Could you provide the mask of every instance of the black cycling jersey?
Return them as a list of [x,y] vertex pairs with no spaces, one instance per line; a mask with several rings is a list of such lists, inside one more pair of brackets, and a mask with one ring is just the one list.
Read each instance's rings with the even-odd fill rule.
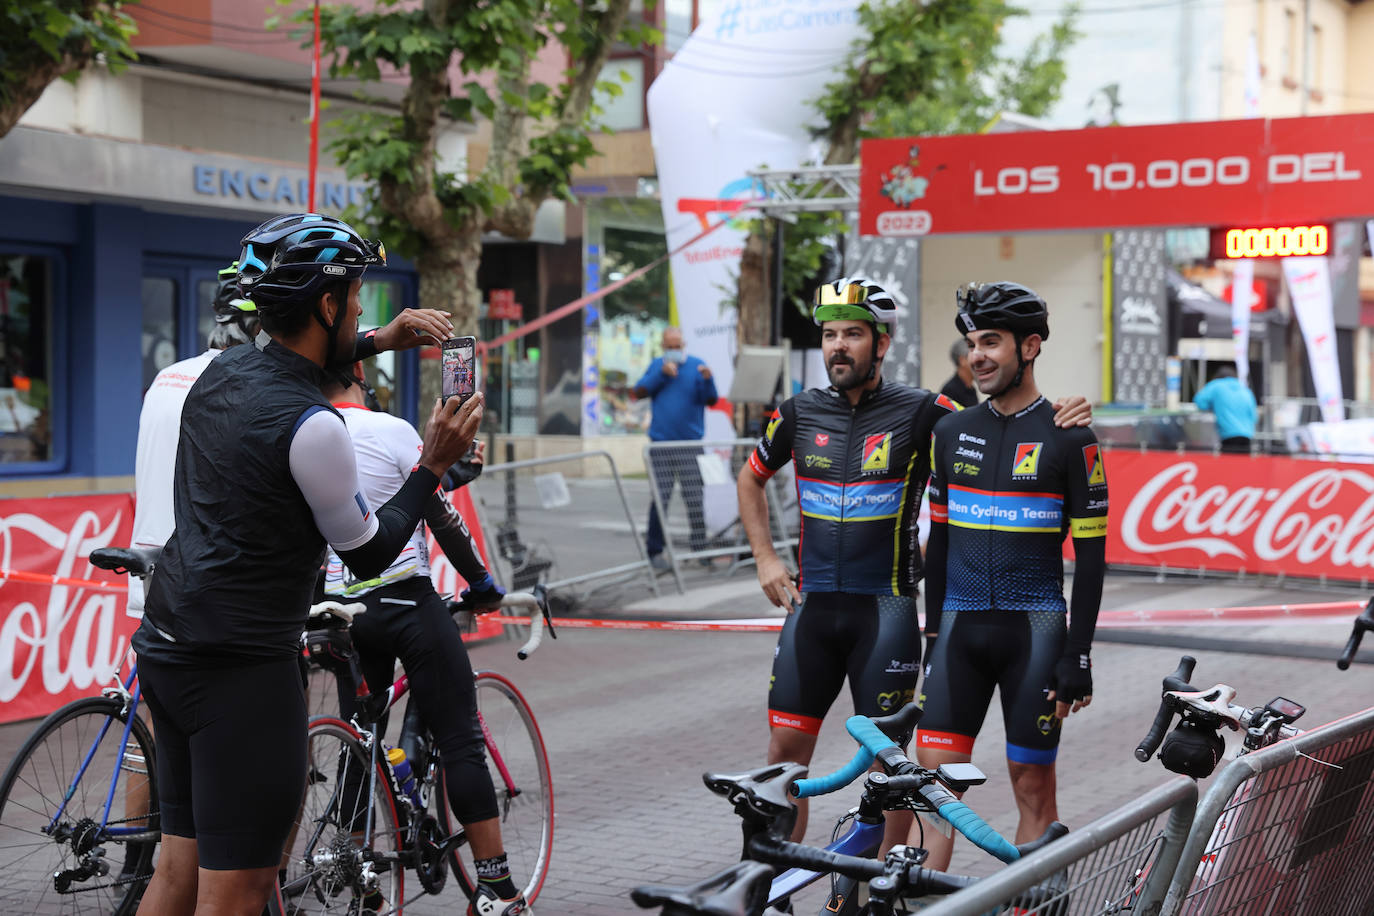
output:
[[800,560],[801,590],[859,594],[914,595],[922,572],[916,520],[929,473],[929,442],[934,423],[959,409],[945,395],[881,381],[874,390],[865,392],[856,406],[834,388],[808,390],[783,403],[773,414],[748,464],[759,478],[766,479],[790,461],[795,461],[798,496],[802,514]]
[[999,415],[989,402],[944,419],[936,425],[932,450],[930,497],[932,523],[948,526],[948,556],[941,576],[931,567],[930,588],[943,588],[943,610],[1066,610],[1063,594],[1063,540],[1070,531],[1075,539],[1098,539],[1106,537],[1108,502],[1102,456],[1094,434],[1087,427],[1056,428],[1053,409],[1043,397],[1013,416]]

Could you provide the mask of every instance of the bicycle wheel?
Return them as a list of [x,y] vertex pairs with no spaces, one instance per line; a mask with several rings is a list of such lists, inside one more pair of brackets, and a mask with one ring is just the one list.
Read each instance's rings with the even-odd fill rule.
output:
[[[395,910],[403,901],[404,870],[399,858],[401,838],[388,776],[380,763],[374,768],[369,750],[355,729],[337,718],[323,717],[311,720],[308,732],[308,780],[301,811],[288,839],[283,894],[287,911],[294,914],[356,914],[368,908],[378,912]],[[372,813],[372,840],[364,842],[368,810]],[[375,773],[377,781],[376,795],[369,797],[369,777]]]
[[[526,700],[512,683],[497,673],[479,672],[476,676],[477,703],[488,739],[488,764],[496,790],[503,842],[514,880],[532,904],[543,885],[548,870],[553,838],[553,793],[548,758],[539,728]],[[470,897],[476,887],[476,874],[469,845],[464,844],[452,853],[452,865],[463,889]],[[446,833],[453,832],[451,812],[445,796],[440,798],[437,814]]]
[[152,874],[160,834],[153,740],[148,726],[135,715],[126,745],[122,744],[128,719],[121,716],[122,700],[93,697],[72,702],[48,716],[26,741],[0,781],[0,913],[133,914]]

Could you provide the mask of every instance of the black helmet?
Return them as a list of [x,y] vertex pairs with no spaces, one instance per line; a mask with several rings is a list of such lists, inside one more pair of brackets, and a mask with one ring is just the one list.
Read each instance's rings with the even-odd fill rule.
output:
[[976,330],[1009,330],[1019,337],[1030,334],[1038,334],[1044,341],[1049,338],[1048,309],[1043,299],[1031,289],[1016,283],[1003,281],[983,284],[969,284],[956,292],[958,311],[956,317],[956,329],[962,334],[969,334]]
[[256,307],[253,302],[243,297],[238,282],[238,266],[236,262],[218,271],[218,286],[212,304],[215,320],[219,324],[237,323],[242,327],[246,321],[256,319]]
[[366,240],[349,225],[335,218],[316,214],[294,214],[271,218],[242,238],[242,252],[238,260],[238,279],[243,295],[253,300],[262,311],[312,305],[330,281],[360,277],[369,265],[386,263],[385,248],[380,242]]

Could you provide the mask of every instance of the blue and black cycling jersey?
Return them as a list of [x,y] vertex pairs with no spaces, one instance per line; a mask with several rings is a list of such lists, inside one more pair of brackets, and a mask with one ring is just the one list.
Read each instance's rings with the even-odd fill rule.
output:
[[959,409],[948,397],[928,391],[880,381],[876,389],[864,392],[856,406],[834,388],[808,390],[784,402],[772,415],[748,465],[759,478],[767,479],[789,461],[794,461],[802,524],[800,554],[801,590],[876,595],[912,595],[923,573],[916,520],[929,473],[929,440],[936,422]]
[[930,498],[932,523],[949,526],[945,583],[931,582],[934,590],[943,584],[943,611],[1000,609],[1066,611],[1063,589],[1063,540],[1070,532],[1077,541],[1106,538],[1108,503],[1103,457],[1094,434],[1087,427],[1057,428],[1053,422],[1054,410],[1043,397],[1014,415],[1002,416],[987,402],[938,423],[932,444]]

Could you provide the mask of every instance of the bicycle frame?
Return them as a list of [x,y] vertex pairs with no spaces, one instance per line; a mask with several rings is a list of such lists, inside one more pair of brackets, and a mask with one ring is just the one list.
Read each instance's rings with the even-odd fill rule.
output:
[[[107,718],[92,743],[45,831],[50,836],[65,812],[67,804],[74,795],[110,728],[110,722]],[[133,665],[130,673],[121,685],[121,692],[130,698],[127,702],[127,716],[121,738],[119,750],[119,760],[123,759],[126,753],[134,719],[137,714],[140,697],[139,687],[135,684],[137,676],[137,666]],[[102,832],[111,837],[133,836],[148,831],[146,826],[139,827],[109,826],[108,823],[118,784],[121,767],[116,767],[112,775],[102,815],[100,826]]]
[[[874,857],[879,849],[884,832],[884,823],[866,823],[856,819],[845,834],[824,848],[828,851],[861,857]],[[833,873],[793,868],[778,875],[772,883],[769,894],[769,903],[773,904],[810,885],[819,879]]]

